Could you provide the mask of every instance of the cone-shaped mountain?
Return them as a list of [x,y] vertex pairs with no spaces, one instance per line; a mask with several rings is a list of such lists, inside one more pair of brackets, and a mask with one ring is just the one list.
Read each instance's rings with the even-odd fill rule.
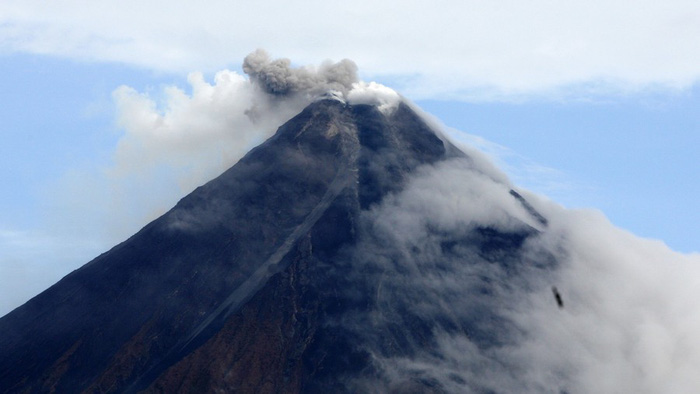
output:
[[[407,255],[379,234],[374,213],[383,200],[402,191],[411,177],[422,168],[455,159],[469,165],[471,159],[433,131],[406,103],[386,112],[370,105],[351,105],[331,99],[314,102],[223,174],[186,196],[172,209],[133,236],[72,273],[0,320],[0,392],[238,392],[247,393],[338,392],[377,391],[440,392],[469,384],[462,375],[449,375],[446,381],[423,375],[392,377],[386,359],[408,359],[420,353],[437,353],[436,330],[465,338],[483,350],[507,342],[508,324],[493,307],[497,295],[490,290],[488,275],[476,275],[458,312],[450,311],[451,300],[433,299],[434,291],[414,286],[404,295],[402,285],[413,271],[402,261],[428,255],[419,247]],[[524,223],[509,232],[484,226],[448,233],[434,228],[438,250],[450,259],[431,262],[425,275],[451,271],[449,264],[496,265],[509,274],[528,262],[518,255],[523,243],[538,230]],[[515,191],[508,197],[525,207],[536,223],[546,223]],[[421,312],[420,304],[426,300],[440,307],[441,314]]]

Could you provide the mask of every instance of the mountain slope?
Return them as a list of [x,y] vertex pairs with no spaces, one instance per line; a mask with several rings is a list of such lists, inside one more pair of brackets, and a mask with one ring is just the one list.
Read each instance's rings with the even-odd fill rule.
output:
[[[407,390],[450,391],[470,384],[457,373],[444,379],[396,372],[387,360],[411,359],[438,350],[442,333],[467,338],[483,350],[500,345],[512,338],[507,321],[499,312],[504,299],[488,283],[516,276],[519,267],[553,262],[521,255],[523,244],[546,222],[521,197],[502,184],[500,197],[519,207],[523,217],[506,216],[508,225],[498,228],[484,223],[447,229],[429,225],[421,228],[421,238],[399,237],[387,224],[402,216],[403,192],[432,167],[455,162],[470,171],[476,171],[470,158],[434,133],[405,103],[388,112],[371,105],[350,105],[333,99],[314,102],[226,172],[182,199],[173,209],[118,246],[65,277],[61,281],[0,320],[0,386],[4,392],[197,392],[222,390],[236,392],[323,392]],[[449,302],[457,293],[443,292],[423,278],[463,277],[459,293],[471,295],[458,312]]]

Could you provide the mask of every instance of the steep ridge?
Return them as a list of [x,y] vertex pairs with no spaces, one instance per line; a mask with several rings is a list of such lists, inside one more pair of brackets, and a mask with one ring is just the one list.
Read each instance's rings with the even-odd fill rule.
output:
[[[412,357],[438,347],[437,331],[466,336],[483,349],[508,341],[507,321],[501,319],[489,282],[495,279],[491,271],[478,273],[480,267],[497,265],[504,281],[522,265],[534,263],[519,254],[522,244],[538,230],[522,221],[505,231],[483,225],[454,232],[430,229],[431,238],[442,250],[440,260],[426,254],[416,245],[408,255],[399,250],[379,221],[386,196],[399,195],[419,169],[446,161],[459,161],[468,167],[471,159],[442,139],[405,103],[384,113],[372,105],[351,105],[335,100],[320,100],[310,105],[225,173],[185,197],[173,209],[121,244],[77,270],[0,320],[0,387],[5,392],[214,392],[335,392],[405,390],[449,391],[469,384],[460,376],[450,376],[448,384],[429,377],[387,378],[386,360]],[[472,296],[468,313],[452,311],[443,295],[419,283],[417,292],[402,287],[416,269],[430,273],[462,273],[465,266],[474,267],[475,282],[464,284]],[[522,205],[535,223],[547,224],[516,192],[507,196]],[[423,302],[443,305],[439,316],[412,310]]]

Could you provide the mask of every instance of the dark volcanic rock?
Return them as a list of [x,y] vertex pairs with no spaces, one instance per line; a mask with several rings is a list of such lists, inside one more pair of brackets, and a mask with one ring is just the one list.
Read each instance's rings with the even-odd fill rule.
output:
[[[417,251],[406,258],[372,228],[372,211],[388,195],[402,191],[410,175],[419,167],[458,157],[470,159],[440,138],[404,103],[388,115],[369,105],[348,105],[331,99],[315,102],[279,129],[276,135],[248,154],[235,166],[181,200],[173,209],[112,250],[101,255],[0,320],[0,392],[251,392],[262,393],[305,392],[346,392],[363,390],[362,382],[387,384],[386,389],[417,392],[441,392],[442,383],[420,377],[388,385],[378,358],[409,357],[436,347],[435,330],[467,335],[482,347],[496,346],[506,340],[494,327],[507,325],[482,297],[491,291],[487,273],[469,285],[476,297],[467,303],[473,312],[455,317],[426,316],[412,307],[431,296],[403,295],[402,284],[414,266],[450,272],[449,264]],[[506,277],[519,263],[518,251],[535,230],[526,224],[511,232],[490,228],[469,229],[459,234],[433,233],[443,254],[451,261],[497,265]],[[547,221],[526,205],[536,220],[545,225]],[[527,205],[519,194],[511,196]]]

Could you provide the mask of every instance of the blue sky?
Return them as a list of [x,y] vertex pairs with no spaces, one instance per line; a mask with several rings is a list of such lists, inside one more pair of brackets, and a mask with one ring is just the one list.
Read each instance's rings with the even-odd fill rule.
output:
[[[120,241],[192,187],[170,173],[168,153],[156,152],[143,175],[132,168],[122,171],[127,130],[139,128],[126,119],[144,108],[176,112],[171,86],[180,88],[186,97],[195,97],[188,74],[199,71],[211,86],[218,71],[227,69],[240,75],[242,58],[257,47],[267,48],[274,57],[290,57],[298,66],[349,57],[359,65],[361,79],[389,85],[456,130],[455,138],[474,141],[476,136],[518,185],[546,195],[565,206],[599,208],[615,224],[638,235],[664,240],[672,249],[687,253],[700,250],[700,213],[696,196],[700,195],[700,85],[700,5],[683,1],[655,3],[535,1],[526,6],[514,1],[445,3],[430,10],[409,1],[400,10],[383,1],[336,5],[313,1],[301,8],[282,10],[286,3],[265,0],[242,8],[213,0],[196,6],[183,2],[105,2],[86,5],[73,0],[52,8],[39,1],[7,1],[0,5],[0,136],[0,178],[2,182],[0,221],[0,315]],[[139,195],[115,205],[108,201],[116,193]],[[119,216],[131,216],[124,227],[105,229]],[[115,93],[122,85],[133,89],[121,96]],[[120,191],[107,180],[118,176]],[[240,143],[246,150],[254,139]]]

